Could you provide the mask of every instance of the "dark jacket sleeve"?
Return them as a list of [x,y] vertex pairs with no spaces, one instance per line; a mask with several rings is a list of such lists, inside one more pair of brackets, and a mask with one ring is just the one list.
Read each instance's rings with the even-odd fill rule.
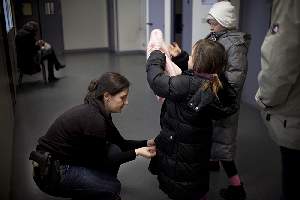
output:
[[[89,143],[92,146],[98,147],[98,155],[103,156],[113,163],[117,164],[121,164],[135,159],[136,155],[134,149],[139,148],[143,146],[147,146],[147,140],[140,141],[130,140],[125,140],[121,135],[118,130],[114,125],[111,119],[106,120],[103,115],[99,114],[92,115],[91,114],[87,116],[90,118],[83,126],[86,126],[84,131],[85,135],[89,136]],[[109,144],[114,144],[118,146],[122,151],[117,151],[111,154],[108,153]],[[106,148],[100,148],[104,146]],[[97,141],[99,142],[97,146]]]
[[15,40],[16,44],[16,48],[21,51],[27,55],[33,55],[37,53],[40,48],[37,44],[36,46],[36,40],[34,36],[34,35],[31,34],[24,31],[20,31],[16,36]]
[[189,54],[187,52],[183,51],[181,51],[181,53],[177,56],[172,58],[172,61],[183,71],[184,71],[188,70],[188,66]]
[[122,152],[121,152],[114,154],[109,154],[108,158],[113,162],[115,163],[122,164],[135,159],[136,158],[135,149],[142,147],[147,146],[147,142],[146,140],[142,141],[128,140],[124,140],[121,148]]
[[113,139],[113,143],[114,141],[116,145],[117,144],[120,147],[122,151],[126,151],[135,150],[135,149],[147,146],[147,140],[127,140],[123,138],[120,134],[116,134]]
[[241,94],[242,90],[246,78],[247,70],[248,72],[247,65],[247,49],[248,48],[243,45],[233,45],[227,52],[228,61],[228,65],[226,68],[225,74],[229,83],[230,83],[237,93],[239,95]]
[[142,147],[147,146],[147,141],[141,141],[127,140],[123,140],[118,146],[120,147],[122,151],[118,153],[109,154],[108,157],[113,163],[122,164],[135,159],[136,157],[135,149]]
[[114,127],[115,130],[110,135],[109,142],[118,146],[121,150],[121,152],[115,153],[109,155],[108,159],[114,163],[121,164],[135,159],[136,158],[135,149],[142,147],[147,146],[147,140],[140,140],[142,141],[136,140],[125,140],[121,135],[118,130]]
[[164,73],[164,68],[166,63],[166,59],[164,54],[160,51],[156,50],[151,53],[147,61],[146,69],[147,73],[147,79],[149,84],[151,88],[154,92],[157,95],[161,97],[167,98],[171,100],[180,100],[181,98],[185,98],[188,93],[190,86],[190,80],[187,76],[181,75],[174,76],[170,77]]
[[218,91],[218,98],[215,98],[213,102],[206,108],[206,111],[210,113],[210,117],[211,115],[214,120],[219,120],[223,118],[225,118],[237,112],[239,108],[239,105],[236,91],[235,90],[228,82],[224,74],[223,73],[220,77],[220,81],[222,82],[223,88]]

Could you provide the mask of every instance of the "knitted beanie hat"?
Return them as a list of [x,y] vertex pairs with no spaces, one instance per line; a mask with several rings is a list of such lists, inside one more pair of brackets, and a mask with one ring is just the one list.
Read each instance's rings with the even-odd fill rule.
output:
[[210,19],[214,19],[220,24],[224,27],[228,29],[236,28],[237,24],[237,21],[235,11],[235,7],[228,1],[222,1],[215,3],[210,10],[207,17],[207,21]]

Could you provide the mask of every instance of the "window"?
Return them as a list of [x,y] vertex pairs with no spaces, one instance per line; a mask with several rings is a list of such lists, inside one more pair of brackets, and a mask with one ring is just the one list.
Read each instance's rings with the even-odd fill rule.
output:
[[5,18],[6,26],[6,30],[8,33],[13,26],[14,26],[13,22],[12,13],[11,7],[10,0],[3,0],[3,6]]
[[25,16],[31,16],[33,14],[32,11],[32,3],[22,3],[22,14]]

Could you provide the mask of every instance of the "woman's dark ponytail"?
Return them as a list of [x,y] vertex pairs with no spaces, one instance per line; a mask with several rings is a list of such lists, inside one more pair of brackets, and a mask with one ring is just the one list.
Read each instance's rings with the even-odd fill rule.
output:
[[89,103],[93,102],[96,100],[102,101],[103,103],[103,96],[105,92],[107,92],[112,95],[114,95],[128,88],[129,88],[130,83],[129,82],[125,77],[118,73],[112,72],[105,72],[99,79],[93,80],[90,83],[88,87],[88,92],[84,99],[84,103],[88,104]]
[[84,103],[88,104],[89,103],[95,99],[96,99],[96,91],[98,84],[98,80],[94,79],[96,80],[92,80],[89,85],[88,88],[88,92],[84,99]]

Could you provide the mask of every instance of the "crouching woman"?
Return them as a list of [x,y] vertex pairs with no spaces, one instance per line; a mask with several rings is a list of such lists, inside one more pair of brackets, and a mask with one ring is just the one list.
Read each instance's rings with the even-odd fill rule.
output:
[[31,153],[30,158],[33,162],[34,174],[33,178],[40,189],[50,195],[64,197],[70,197],[73,199],[88,199],[107,200],[120,199],[119,195],[121,188],[120,182],[117,178],[118,169],[121,164],[135,159],[138,155],[147,158],[151,158],[156,154],[154,140],[134,141],[136,140],[127,140],[122,137],[112,121],[111,113],[120,113],[128,103],[129,81],[123,76],[117,73],[108,72],[104,74],[97,80],[91,81],[83,104],[74,107],[64,113],[55,120],[45,135],[39,138],[36,150]]

